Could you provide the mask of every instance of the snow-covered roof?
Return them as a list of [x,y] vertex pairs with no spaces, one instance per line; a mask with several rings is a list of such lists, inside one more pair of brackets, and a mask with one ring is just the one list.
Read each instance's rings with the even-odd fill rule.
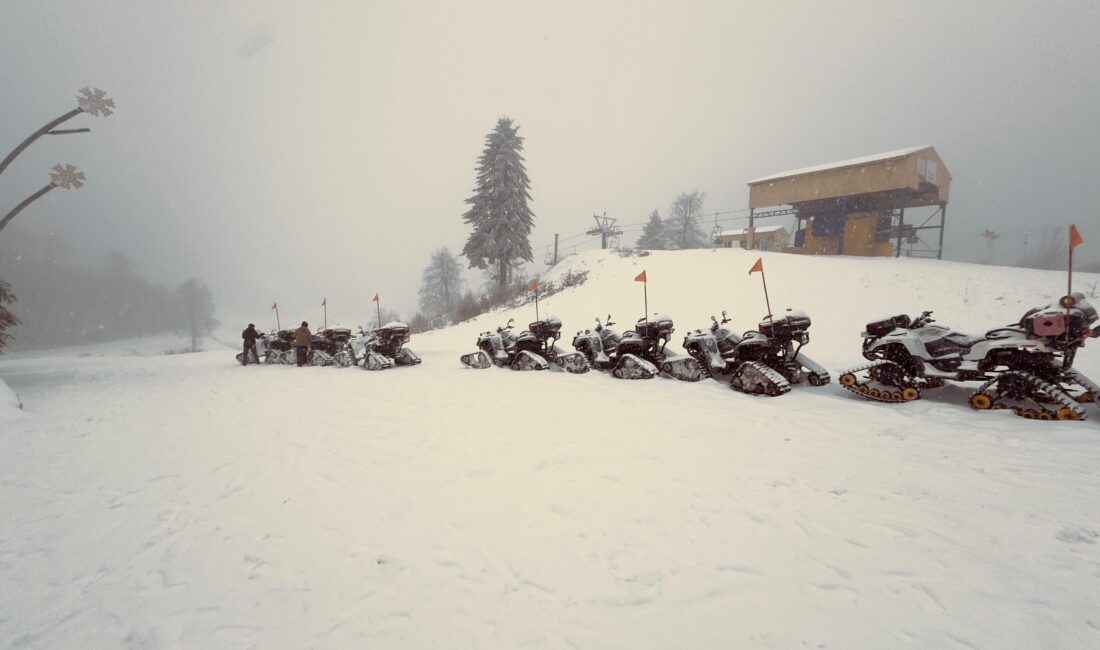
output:
[[[771,226],[760,226],[754,228],[756,235],[781,231],[787,229],[781,225],[773,225]],[[743,229],[738,229],[722,231],[718,236],[742,236],[748,234],[748,228]]]
[[787,171],[749,181],[749,185],[785,178],[847,167],[879,162],[904,157],[923,150],[931,148],[930,144],[898,150],[818,165]]

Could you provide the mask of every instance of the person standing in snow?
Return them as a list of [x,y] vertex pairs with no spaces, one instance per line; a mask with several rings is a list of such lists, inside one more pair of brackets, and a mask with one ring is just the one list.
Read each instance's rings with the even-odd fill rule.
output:
[[296,349],[297,365],[300,367],[306,364],[307,355],[311,342],[312,335],[308,327],[308,323],[304,320],[300,327],[295,330],[292,346]]
[[259,357],[256,346],[256,342],[258,335],[254,324],[250,323],[246,329],[242,332],[243,348],[242,364],[248,366],[250,352],[256,356],[257,362],[259,362]]

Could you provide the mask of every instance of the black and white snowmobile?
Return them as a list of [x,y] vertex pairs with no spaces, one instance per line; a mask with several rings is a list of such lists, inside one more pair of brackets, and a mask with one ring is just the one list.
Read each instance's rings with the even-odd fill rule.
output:
[[732,389],[750,394],[776,396],[789,392],[792,384],[808,383],[815,386],[827,384],[831,379],[828,371],[801,352],[802,347],[809,342],[810,319],[804,312],[789,310],[785,315],[765,318],[758,324],[758,330],[751,330],[740,335],[722,326],[730,320],[723,310],[721,323],[712,315],[712,326],[707,330],[698,329],[686,334],[683,347],[712,376],[729,384]]
[[[330,364],[344,367],[358,365],[358,355],[353,343],[351,329],[338,327],[321,330],[313,339],[313,348],[315,352],[320,350],[331,360]],[[331,365],[328,363],[322,363],[316,365]]]
[[460,356],[460,361],[465,367],[475,369],[485,369],[493,366],[506,367],[519,371],[546,370],[550,368],[550,364],[539,352],[542,344],[537,336],[529,330],[516,335],[513,331],[513,319],[509,319],[506,325],[497,327],[495,331],[487,331],[480,334],[476,343],[478,351]]
[[578,352],[564,352],[555,344],[561,337],[562,321],[555,316],[549,315],[543,319],[530,323],[528,330],[520,333],[515,342],[516,353],[527,351],[542,358],[551,364],[551,368],[555,368],[574,374],[581,374],[590,371],[590,364],[584,355]]
[[649,379],[657,376],[660,372],[657,366],[631,351],[631,343],[621,349],[619,347],[624,337],[611,327],[613,324],[610,313],[605,322],[601,323],[600,319],[596,317],[596,327],[592,330],[586,330],[577,333],[572,342],[573,347],[587,358],[591,366],[601,370],[610,372],[614,377],[622,379]]
[[363,369],[374,371],[388,369],[395,365],[402,366],[418,365],[423,360],[409,349],[404,347],[410,340],[409,326],[403,323],[395,322],[390,322],[370,332],[364,344],[364,358]]
[[1018,415],[1031,419],[1082,420],[1087,416],[1082,404],[1096,401],[1100,386],[1072,368],[1077,349],[1083,346],[1087,338],[1100,336],[1097,311],[1077,292],[1047,307],[1030,309],[1017,323],[991,330],[980,336],[970,336],[934,323],[929,310],[916,319],[903,315],[869,323],[863,333],[863,355],[869,362],[842,372],[840,382],[843,387],[866,398],[886,402],[916,401],[923,390],[942,386],[945,380],[982,383],[968,400],[974,409],[1011,409]]
[[639,318],[635,324],[634,330],[625,332],[619,343],[619,351],[623,352],[623,345],[627,346],[625,352],[635,354],[657,366],[663,376],[690,382],[700,381],[708,376],[698,362],[690,356],[671,353],[666,348],[675,329],[673,320],[668,315],[656,314],[651,318]]
[[264,364],[295,364],[296,360],[292,345],[294,334],[294,330],[281,330],[277,331],[273,331],[265,337],[265,347]]

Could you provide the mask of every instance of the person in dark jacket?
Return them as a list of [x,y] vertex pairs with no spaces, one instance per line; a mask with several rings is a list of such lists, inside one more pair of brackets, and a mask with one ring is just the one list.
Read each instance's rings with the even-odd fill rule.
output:
[[254,355],[257,363],[260,361],[256,346],[256,340],[259,335],[255,328],[254,324],[250,323],[246,329],[242,332],[243,346],[242,364],[246,366],[249,364],[250,353]]
[[294,339],[292,345],[296,350],[297,365],[301,366],[305,365],[309,348],[311,343],[312,335],[308,327],[308,323],[304,320],[300,327],[295,330],[294,335]]

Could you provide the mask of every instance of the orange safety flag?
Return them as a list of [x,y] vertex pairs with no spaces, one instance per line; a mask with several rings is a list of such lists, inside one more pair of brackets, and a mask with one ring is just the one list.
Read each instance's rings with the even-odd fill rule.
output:
[[277,302],[274,302],[271,308],[272,310],[276,310],[277,308]]
[[1075,225],[1070,224],[1069,237],[1070,250],[1083,243],[1084,241],[1078,230]]
[[531,282],[531,283],[527,289],[527,291],[537,291],[538,287],[538,280],[536,279]]
[[748,272],[750,275],[755,272],[763,272],[762,258],[758,258],[758,259]]
[[646,282],[647,282],[647,278],[646,271],[643,270],[643,271],[634,278],[635,281]]
[[378,302],[379,300],[379,295],[377,292],[372,299],[373,302]]

